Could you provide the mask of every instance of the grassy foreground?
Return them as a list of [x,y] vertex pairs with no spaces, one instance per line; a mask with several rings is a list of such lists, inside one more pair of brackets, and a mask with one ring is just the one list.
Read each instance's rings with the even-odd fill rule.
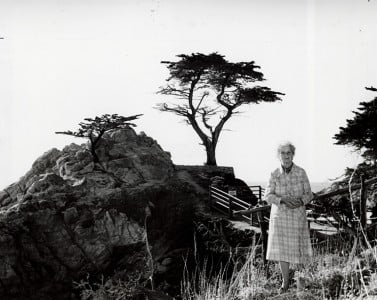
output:
[[255,258],[255,249],[251,250],[245,262],[236,267],[230,278],[225,279],[224,272],[210,278],[206,274],[205,270],[198,271],[193,277],[185,276],[182,285],[182,300],[221,300],[229,299],[244,300],[279,299],[377,299],[377,248],[368,247],[357,256],[352,256],[340,248],[334,253],[322,248],[315,248],[313,257],[307,265],[301,266],[292,266],[292,279],[290,288],[287,292],[279,294],[279,288],[281,284],[280,272],[277,264],[270,262],[266,270]]
[[[284,293],[279,293],[279,288],[281,284],[281,277],[278,264],[270,262],[265,268],[257,256],[257,247],[252,247],[247,255],[242,261],[236,262],[230,257],[229,261],[233,263],[234,268],[230,275],[226,266],[214,274],[204,266],[191,273],[184,269],[181,287],[181,296],[177,299],[188,300],[260,300],[264,299],[287,300],[298,299],[306,300],[329,299],[377,299],[377,247],[369,247],[360,251],[357,256],[350,254],[351,243],[338,243],[337,249],[315,245],[312,259],[305,265],[291,265],[291,284],[289,290]],[[133,299],[134,294],[140,287],[137,281],[123,282],[108,279],[92,286],[86,281],[80,282],[77,287],[80,291],[81,299],[89,300],[118,299]]]

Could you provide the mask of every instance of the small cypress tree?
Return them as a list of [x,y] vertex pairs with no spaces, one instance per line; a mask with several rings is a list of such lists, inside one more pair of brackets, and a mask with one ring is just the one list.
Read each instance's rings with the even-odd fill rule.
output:
[[106,132],[110,132],[119,129],[130,127],[135,127],[136,125],[130,122],[139,118],[142,114],[135,115],[127,117],[121,116],[117,114],[105,114],[99,117],[91,118],[84,118],[85,121],[79,123],[79,127],[76,131],[72,131],[54,132],[57,134],[61,134],[70,135],[76,137],[85,138],[89,139],[90,143],[90,151],[93,158],[93,163],[100,163],[99,158],[96,152],[96,149],[100,140]]

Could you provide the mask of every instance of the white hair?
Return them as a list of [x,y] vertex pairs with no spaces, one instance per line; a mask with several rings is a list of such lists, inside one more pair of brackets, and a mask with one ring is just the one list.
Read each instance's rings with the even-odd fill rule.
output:
[[295,155],[295,153],[296,147],[289,141],[283,141],[285,142],[281,142],[278,146],[277,150],[277,154],[280,155],[281,151],[282,148],[288,146],[290,149],[293,155]]

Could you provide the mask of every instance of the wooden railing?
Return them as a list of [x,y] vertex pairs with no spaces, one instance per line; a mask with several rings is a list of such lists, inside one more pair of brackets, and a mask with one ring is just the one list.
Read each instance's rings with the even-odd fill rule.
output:
[[[248,222],[251,226],[255,226],[260,228],[261,235],[260,235],[262,247],[263,258],[263,262],[266,263],[267,236],[268,224],[267,214],[269,214],[270,209],[269,205],[260,206],[252,208],[250,203],[236,197],[235,191],[230,191],[228,193],[216,187],[210,186],[210,207],[223,213],[227,214],[230,219],[237,219],[242,218]],[[252,191],[258,198],[260,203],[261,202],[264,190],[261,186],[251,186]]]
[[[252,225],[257,226],[255,216],[259,210],[254,211],[250,213],[241,213],[251,208],[251,203],[237,197],[236,194],[236,188],[227,192],[213,186],[210,186],[210,203],[211,209],[214,209],[222,213],[227,214],[229,218],[242,218],[247,221]],[[253,193],[258,199],[258,202],[261,202],[264,194],[265,189],[260,186],[248,186]],[[266,209],[269,209],[269,207],[266,206]]]
[[249,186],[250,189],[259,200],[260,201],[261,201],[264,194],[265,190],[262,186],[258,185],[252,185],[254,186]]
[[245,210],[251,207],[249,203],[236,197],[236,196],[232,194],[232,190],[228,193],[218,188],[211,186],[210,189],[210,205],[211,209],[215,209],[223,213],[228,214],[229,219],[234,217],[233,211],[237,210]]

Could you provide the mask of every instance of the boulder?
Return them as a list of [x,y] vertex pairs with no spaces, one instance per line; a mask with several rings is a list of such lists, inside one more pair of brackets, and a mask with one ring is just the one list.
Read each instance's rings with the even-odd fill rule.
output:
[[[170,158],[170,154],[162,149],[156,141],[142,133],[138,134],[132,129],[128,128],[104,135],[96,150],[100,163],[94,163],[87,144],[70,144],[61,150],[53,149],[45,153],[35,161],[30,170],[18,181],[0,192],[0,299],[43,299],[48,300],[79,299],[82,288],[81,281],[100,282],[102,278],[111,278],[118,282],[134,282],[135,278],[148,291],[153,287],[175,295],[179,293],[185,258],[191,255],[194,248],[194,232],[198,231],[195,220],[206,210],[207,192],[206,179],[202,182],[193,179],[192,175],[176,168]],[[165,299],[162,292],[149,292],[156,299]],[[238,244],[230,239],[227,244]]]

